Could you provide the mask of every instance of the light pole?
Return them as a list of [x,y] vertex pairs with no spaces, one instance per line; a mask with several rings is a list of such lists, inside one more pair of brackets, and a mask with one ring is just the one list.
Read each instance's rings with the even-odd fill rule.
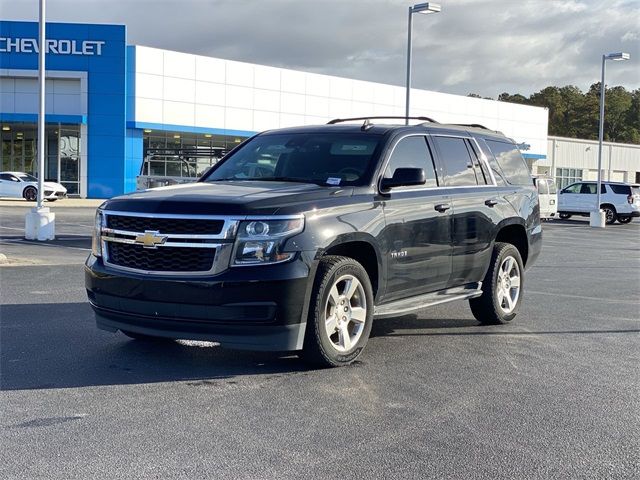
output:
[[411,72],[412,37],[412,22],[413,14],[416,13],[426,14],[437,13],[441,11],[441,5],[430,2],[417,4],[408,8],[408,30],[407,53],[406,82],[405,123],[408,126],[408,121],[410,106]]
[[605,95],[606,90],[605,85],[605,68],[606,60],[619,61],[629,60],[630,56],[629,53],[620,52],[607,54],[602,56],[600,104],[599,129],[598,165],[597,178],[597,192],[595,209],[590,216],[590,226],[595,227],[604,228],[606,223],[606,218],[600,208],[601,202],[602,168],[602,152],[604,129]]
[[26,214],[25,221],[25,238],[39,241],[51,240],[55,238],[55,214],[50,212],[49,208],[43,206],[44,187],[45,131],[45,84],[46,34],[46,0],[39,0],[39,38],[38,42],[39,48],[38,58],[39,64],[38,72],[39,96],[38,131],[37,142],[38,164],[38,173],[37,202],[36,207]]

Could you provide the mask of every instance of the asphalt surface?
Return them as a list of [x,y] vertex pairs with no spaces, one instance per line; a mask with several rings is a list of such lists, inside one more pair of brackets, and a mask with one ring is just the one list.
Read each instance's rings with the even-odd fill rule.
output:
[[294,356],[224,350],[211,344],[191,342],[145,343],[97,330],[85,299],[82,264],[88,248],[93,209],[57,209],[57,230],[62,239],[44,246],[19,240],[25,209],[0,207],[0,253],[42,263],[0,267],[0,478],[84,479],[89,478],[313,478],[482,478],[493,479],[640,478],[640,221],[596,231],[584,221],[544,223],[544,253],[527,273],[525,297],[521,312],[512,325],[479,327],[465,302],[425,309],[417,315],[378,321],[361,360],[349,368],[311,370]]

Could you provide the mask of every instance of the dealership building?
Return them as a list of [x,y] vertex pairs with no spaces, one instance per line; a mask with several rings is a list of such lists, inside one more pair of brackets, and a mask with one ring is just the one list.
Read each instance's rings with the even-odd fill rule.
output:
[[[254,133],[268,129],[307,124],[322,124],[333,118],[387,115],[404,115],[405,89],[401,87],[214,58],[127,44],[125,25],[48,23],[46,47],[47,52],[45,178],[62,182],[71,194],[92,198],[105,198],[135,190],[137,175],[194,179],[229,150]],[[0,21],[0,122],[2,126],[2,170],[36,171],[38,26],[35,22]],[[411,115],[431,117],[442,123],[476,123],[503,132],[517,142],[533,171],[560,168],[557,158],[548,159],[547,109],[415,89],[412,93]]]

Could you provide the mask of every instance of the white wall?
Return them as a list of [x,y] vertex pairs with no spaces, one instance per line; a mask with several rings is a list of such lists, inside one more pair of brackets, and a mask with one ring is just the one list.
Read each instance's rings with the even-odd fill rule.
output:
[[[264,66],[136,46],[135,122],[254,131],[308,124],[322,124],[333,118],[379,115],[404,115],[405,89],[401,87]],[[412,89],[411,115],[431,117],[442,123],[479,123],[502,132],[519,143],[524,142],[531,145],[530,153],[546,155],[548,113],[546,109],[494,101]]]
[[[584,179],[597,179],[598,149],[598,141],[574,139],[559,137],[549,137],[548,142],[549,159],[552,167],[551,173],[555,176],[555,168],[578,168],[584,171],[583,175]],[[636,172],[640,172],[640,145],[603,142],[602,159],[602,169],[607,180],[609,170],[611,173],[610,180],[615,181],[622,181],[635,182]]]

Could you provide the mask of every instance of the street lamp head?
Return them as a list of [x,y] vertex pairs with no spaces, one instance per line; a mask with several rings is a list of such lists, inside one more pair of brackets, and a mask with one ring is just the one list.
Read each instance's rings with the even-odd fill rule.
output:
[[414,5],[411,9],[411,13],[417,13],[426,14],[437,13],[441,11],[441,6],[442,5],[430,2],[426,2],[428,3],[423,3]]
[[605,54],[605,59],[610,60],[616,61],[620,61],[629,60],[630,58],[630,54],[625,52],[620,52],[616,53],[610,53],[606,55]]

